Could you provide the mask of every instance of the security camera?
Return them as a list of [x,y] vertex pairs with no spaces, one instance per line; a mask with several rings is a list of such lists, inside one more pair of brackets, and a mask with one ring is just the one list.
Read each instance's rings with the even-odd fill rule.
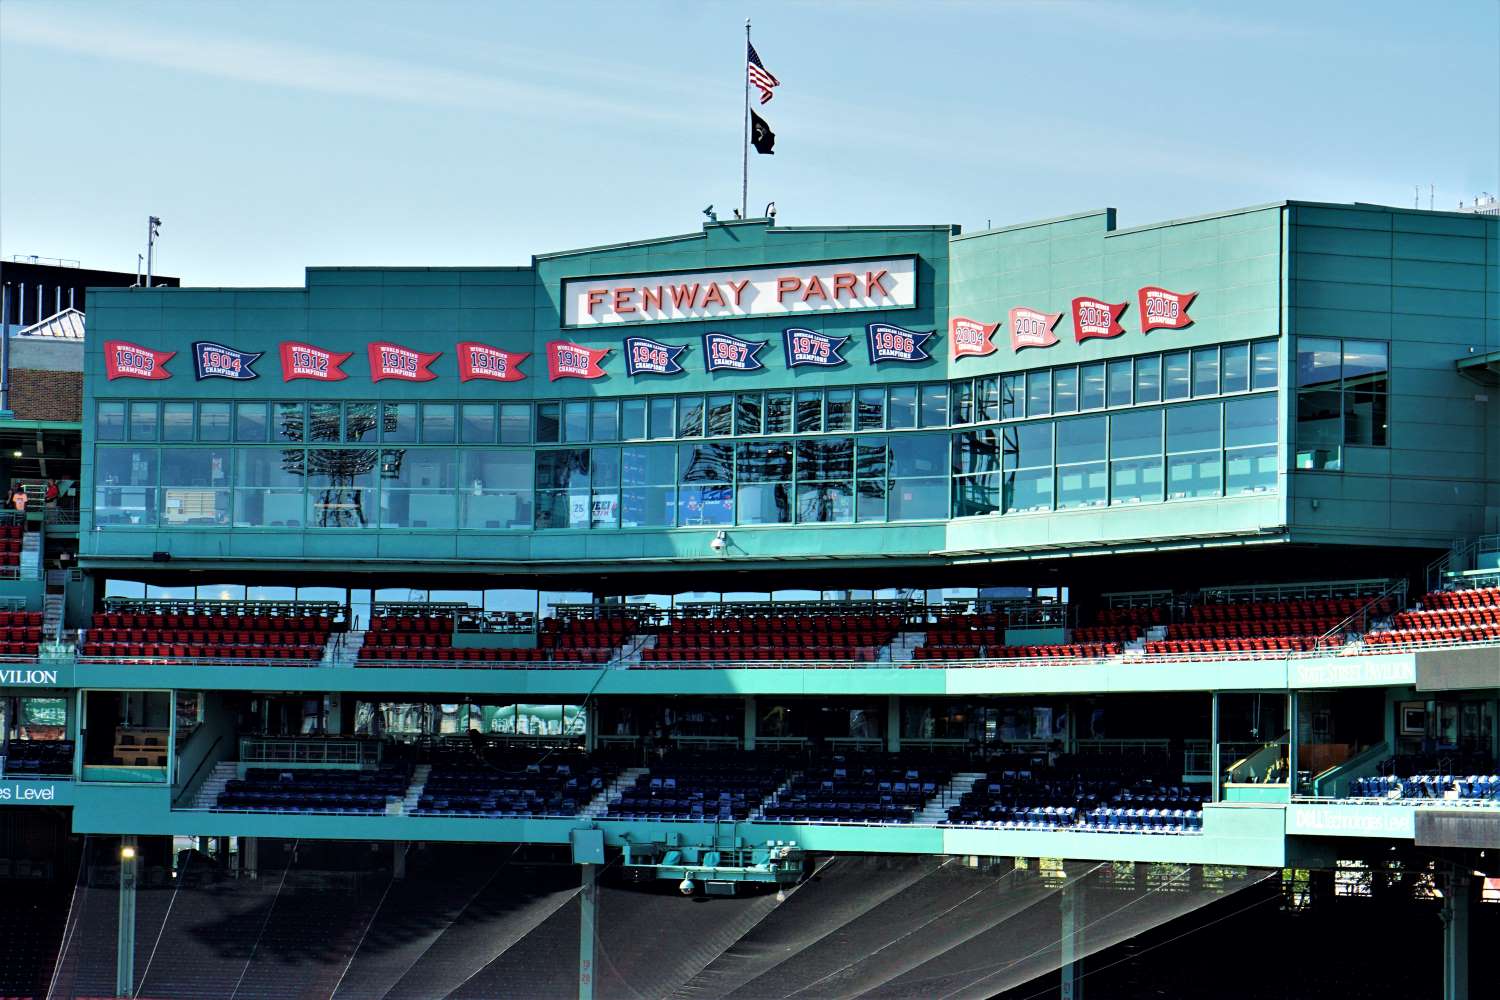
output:
[[694,884],[690,879],[684,878],[680,883],[678,887],[681,894],[685,896],[691,896],[694,891]]
[[726,546],[727,540],[726,533],[721,529],[710,542],[710,546],[713,551],[717,553],[722,553]]
[[773,201],[767,204],[764,214],[769,219],[774,220],[777,214],[776,209],[776,203]]

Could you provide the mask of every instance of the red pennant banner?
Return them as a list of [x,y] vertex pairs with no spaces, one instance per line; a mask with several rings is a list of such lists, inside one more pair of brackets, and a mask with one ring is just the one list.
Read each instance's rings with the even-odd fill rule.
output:
[[1011,308],[1009,314],[1012,348],[1016,352],[1026,348],[1047,348],[1056,344],[1060,341],[1053,332],[1053,328],[1061,318],[1061,313],[1051,314],[1024,307]]
[[521,362],[530,356],[529,352],[523,353],[509,352],[476,342],[460,342],[456,347],[460,381],[465,382],[476,379],[510,382],[524,379],[525,375],[520,369]]
[[1154,329],[1182,329],[1192,324],[1193,320],[1188,314],[1188,309],[1196,297],[1197,292],[1179,294],[1157,286],[1148,286],[1138,290],[1141,328],[1144,333]]
[[1072,314],[1076,342],[1094,338],[1113,338],[1125,332],[1119,320],[1129,303],[1109,303],[1090,297],[1079,297],[1072,300]]
[[386,379],[395,379],[419,382],[435,380],[438,376],[427,367],[440,357],[441,353],[425,353],[387,342],[376,342],[368,345],[371,380],[377,382]]
[[339,367],[353,355],[347,352],[333,352],[300,342],[283,342],[279,346],[284,383],[301,378],[322,381],[343,381],[348,375]]
[[157,351],[124,341],[111,340],[104,342],[104,354],[107,379],[128,378],[151,380],[165,380],[172,376],[166,369],[165,364],[177,353],[172,351]]
[[955,317],[950,320],[950,337],[952,357],[957,358],[963,356],[986,356],[997,350],[992,341],[993,334],[998,330],[999,324],[987,324],[963,317]]
[[554,381],[563,378],[575,378],[594,379],[602,377],[605,373],[599,363],[610,352],[610,348],[592,349],[565,341],[554,341],[547,344],[549,380]]

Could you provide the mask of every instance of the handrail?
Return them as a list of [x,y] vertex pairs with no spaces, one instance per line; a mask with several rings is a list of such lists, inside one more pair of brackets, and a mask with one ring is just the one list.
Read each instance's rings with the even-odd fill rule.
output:
[[1317,638],[1316,645],[1321,647],[1326,644],[1341,643],[1341,637],[1350,630],[1349,626],[1358,618],[1362,626],[1357,630],[1362,634],[1368,630],[1367,612],[1375,605],[1389,597],[1394,597],[1398,605],[1404,606],[1407,599],[1408,584],[1405,578],[1399,578],[1381,593],[1366,602],[1348,616],[1322,635]]
[[194,783],[202,769],[213,759],[213,751],[223,740],[226,734],[220,733],[212,742],[204,753],[197,766],[185,782],[181,784],[181,791],[174,802],[174,808],[178,802],[187,798],[196,791]]

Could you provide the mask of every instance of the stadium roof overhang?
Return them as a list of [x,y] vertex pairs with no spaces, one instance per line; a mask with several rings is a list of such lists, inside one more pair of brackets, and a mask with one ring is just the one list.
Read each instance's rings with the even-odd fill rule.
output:
[[1455,363],[1459,374],[1483,385],[1492,386],[1500,385],[1500,351],[1494,351],[1484,354],[1461,358]]
[[1208,533],[1189,536],[1165,536],[1126,543],[1103,541],[1096,543],[1075,543],[1035,546],[1000,551],[976,549],[939,551],[931,554],[947,558],[954,565],[1032,560],[1039,558],[1071,558],[1101,555],[1139,554],[1285,543],[1291,540],[1283,526],[1246,536],[1243,532]]

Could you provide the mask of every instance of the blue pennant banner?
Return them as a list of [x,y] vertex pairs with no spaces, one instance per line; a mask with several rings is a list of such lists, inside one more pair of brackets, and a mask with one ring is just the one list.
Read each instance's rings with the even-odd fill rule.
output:
[[710,372],[720,370],[745,371],[757,370],[765,367],[756,355],[766,345],[766,341],[747,341],[722,333],[713,332],[704,335],[704,350],[706,361],[706,369]]
[[625,350],[627,374],[631,376],[647,374],[661,375],[678,373],[684,370],[677,358],[688,349],[686,345],[675,346],[665,344],[641,337],[628,337],[625,342]]
[[192,346],[197,379],[222,378],[238,380],[257,379],[258,375],[252,368],[253,363],[263,356],[263,352],[244,352],[213,342],[194,342]]
[[789,328],[784,331],[784,343],[787,367],[792,368],[804,365],[811,365],[832,367],[844,364],[846,360],[840,352],[850,338],[834,337],[803,328]]
[[929,360],[931,356],[924,346],[930,338],[934,336],[934,332],[916,332],[886,323],[872,323],[867,326],[869,352],[872,362],[878,363],[884,361],[915,362]]

